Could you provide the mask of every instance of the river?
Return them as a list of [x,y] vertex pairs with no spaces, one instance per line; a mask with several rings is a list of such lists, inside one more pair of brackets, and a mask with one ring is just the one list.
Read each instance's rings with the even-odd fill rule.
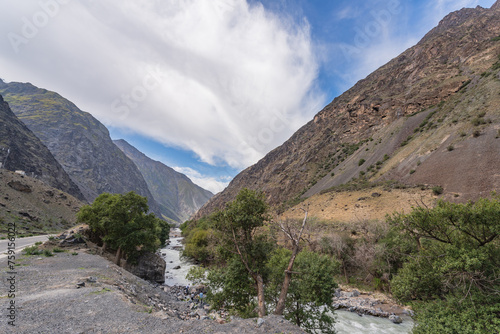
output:
[[[405,334],[410,333],[413,326],[413,321],[408,317],[403,317],[403,323],[398,325],[393,323],[387,319],[365,315],[361,316],[351,312],[342,310],[335,311],[336,319],[336,329],[338,334]],[[191,283],[185,277],[190,268],[195,265],[180,257],[180,250],[182,247],[182,237],[180,237],[180,230],[176,229],[172,233],[170,239],[170,245],[160,250],[166,262],[165,284],[170,286],[177,285],[185,286]],[[173,268],[180,266],[179,270]]]

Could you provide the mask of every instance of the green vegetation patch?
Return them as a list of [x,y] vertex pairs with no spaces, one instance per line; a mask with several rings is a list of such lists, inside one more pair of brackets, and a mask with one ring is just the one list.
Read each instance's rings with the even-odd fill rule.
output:
[[480,199],[473,203],[459,204],[439,201],[435,208],[418,207],[408,214],[395,214],[390,217],[389,222],[393,230],[386,244],[391,249],[400,253],[393,260],[401,261],[397,266],[397,272],[391,280],[391,288],[393,295],[401,301],[412,304],[416,312],[416,320],[418,324],[412,331],[416,334],[445,333],[496,333],[500,327],[500,282],[498,278],[498,269],[500,265],[500,242],[499,238],[500,226],[500,196],[494,195],[492,199]]

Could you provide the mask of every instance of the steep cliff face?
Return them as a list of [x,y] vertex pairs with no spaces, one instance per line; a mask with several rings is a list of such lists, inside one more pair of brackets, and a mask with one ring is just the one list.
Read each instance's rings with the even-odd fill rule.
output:
[[0,92],[9,103],[13,111],[17,116],[47,147],[82,192],[85,198],[91,203],[102,192],[121,193],[133,191],[148,198],[148,202],[152,211],[158,214],[159,208],[150,192],[144,179],[134,163],[113,143],[105,126],[88,113],[80,110],[75,105],[58,94],[47,90],[38,88],[28,83],[2,83],[0,85]]
[[465,9],[449,14],[417,44],[371,74],[333,101],[281,146],[272,151],[256,164],[238,174],[226,190],[217,195],[198,212],[197,217],[204,215],[232,200],[242,187],[264,190],[270,203],[275,206],[300,196],[311,196],[332,187],[357,179],[377,180],[392,179],[408,183],[440,184],[448,192],[467,193],[462,199],[478,197],[500,187],[500,140],[496,139],[500,118],[499,112],[500,28],[500,6],[498,1],[491,9]]
[[62,190],[80,199],[85,199],[77,186],[71,179],[47,148],[24,123],[20,121],[10,109],[8,104],[0,94],[0,160],[1,168],[13,171],[20,170],[25,172],[28,176],[36,178],[55,188]]
[[136,164],[147,183],[149,188],[159,205],[163,215],[177,222],[182,222],[188,219],[204,204],[214,195],[212,193],[196,185],[186,176],[176,171],[160,162],[152,160],[132,146],[124,140],[117,140],[113,142]]

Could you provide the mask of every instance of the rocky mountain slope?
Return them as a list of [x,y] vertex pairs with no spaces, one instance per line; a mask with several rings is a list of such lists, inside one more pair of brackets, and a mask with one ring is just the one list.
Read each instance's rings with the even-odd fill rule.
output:
[[256,164],[241,172],[222,193],[217,195],[198,212],[197,217],[207,214],[234,198],[242,187],[264,190],[270,203],[274,206],[322,193],[340,185],[388,180],[394,180],[408,184],[425,184],[442,187],[446,198],[462,201],[488,195],[491,190],[500,189],[500,6],[498,0],[489,10],[480,7],[453,12],[447,16],[417,44],[371,74],[340,96],[336,98],[281,146],[272,151]]
[[18,170],[23,171],[29,176],[37,178],[49,185],[69,193],[78,198],[83,199],[83,196],[76,184],[70,178],[48,149],[33,133],[25,124],[18,119],[0,94],[0,168],[12,171]]
[[53,232],[69,228],[75,224],[76,218],[75,214],[84,203],[76,198],[58,189],[52,187],[36,178],[25,176],[3,169],[0,173],[0,234],[6,235],[8,230],[8,223],[16,223],[17,236]]
[[151,159],[139,151],[124,140],[115,140],[114,142],[136,165],[143,176],[154,198],[160,206],[163,213],[169,218],[177,222],[182,222],[188,219],[204,204],[214,195],[212,193],[194,184],[188,177],[157,161]]
[[47,90],[38,88],[29,83],[8,83],[0,82],[0,93],[10,105],[13,111],[46,146],[80,189],[86,199],[90,202],[103,192],[118,193],[124,193],[132,190],[141,195],[146,196],[151,210],[161,216],[159,208],[147,186],[146,182],[133,162],[113,143],[105,126],[88,113],[80,110],[75,105],[58,94]]

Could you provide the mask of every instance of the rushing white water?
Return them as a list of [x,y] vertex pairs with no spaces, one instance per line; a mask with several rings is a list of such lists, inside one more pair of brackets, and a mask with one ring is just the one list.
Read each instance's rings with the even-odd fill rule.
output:
[[[181,241],[183,239],[180,235],[180,229],[175,229],[171,235],[170,239],[170,244],[161,250],[162,256],[166,262],[165,280],[165,284],[171,286],[177,285],[184,286],[192,283],[186,279],[186,275],[191,267],[195,265],[180,256],[181,254],[180,250],[183,246]],[[173,268],[180,266],[179,270]]]
[[338,334],[367,334],[371,333],[375,334],[403,334],[410,333],[414,323],[410,317],[403,317],[403,324],[395,324],[386,318],[382,318],[366,315],[360,316],[356,313],[343,310],[337,310],[335,313],[337,318],[335,326]]
[[[413,326],[413,322],[410,317],[403,317],[403,324],[395,324],[386,318],[382,318],[364,315],[360,317],[357,313],[341,310],[335,311],[336,321],[335,327],[338,334],[405,334],[410,333]],[[165,284],[171,286],[177,285],[184,286],[193,284],[185,278],[185,277],[190,268],[195,265],[180,257],[182,244],[182,237],[180,237],[180,230],[174,229],[170,239],[170,245],[160,250],[166,262]],[[180,266],[180,269],[172,269],[178,266]]]

